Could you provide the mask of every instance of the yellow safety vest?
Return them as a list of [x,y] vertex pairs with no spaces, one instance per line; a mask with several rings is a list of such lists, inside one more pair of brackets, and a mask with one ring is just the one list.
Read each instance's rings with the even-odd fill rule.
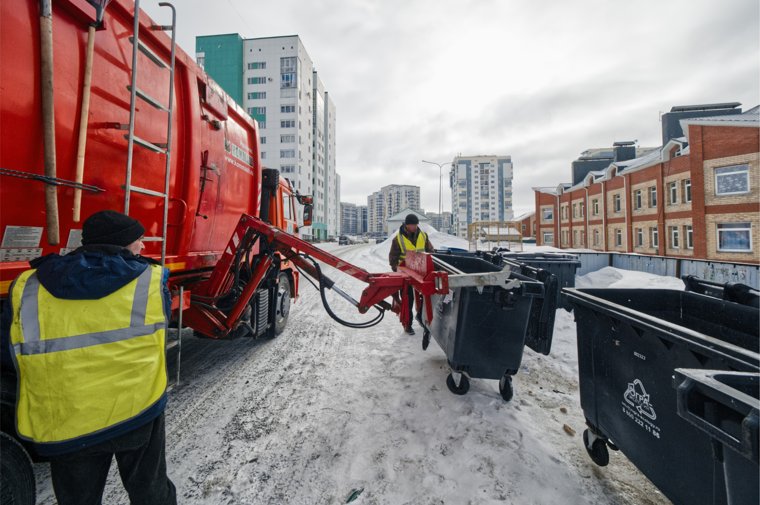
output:
[[397,233],[397,238],[401,251],[399,258],[399,263],[404,262],[407,250],[420,251],[424,251],[427,237],[424,231],[420,230],[415,244],[400,231]]
[[68,441],[98,432],[135,418],[160,400],[166,389],[165,335],[167,322],[162,295],[163,267],[151,264],[139,277],[111,294],[99,299],[73,300],[55,298],[41,285],[34,270],[25,271],[16,280],[11,291],[13,314],[11,337],[18,374],[17,431],[21,437],[39,443],[50,443]]

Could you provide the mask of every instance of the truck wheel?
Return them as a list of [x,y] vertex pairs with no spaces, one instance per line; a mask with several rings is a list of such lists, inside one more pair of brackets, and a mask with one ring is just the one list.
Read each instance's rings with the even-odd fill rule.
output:
[[0,451],[3,455],[0,459],[0,502],[4,505],[34,505],[36,498],[35,482],[31,459],[21,445],[6,433],[0,432]]
[[448,389],[453,393],[457,395],[463,395],[467,393],[470,385],[469,380],[466,376],[462,374],[460,379],[459,386],[457,386],[452,374],[450,373],[447,377],[446,381]]
[[583,433],[583,440],[584,446],[593,462],[599,466],[607,466],[609,462],[609,453],[605,441],[597,437],[589,447],[589,431],[587,428]]
[[500,394],[505,402],[510,401],[513,397],[513,392],[512,377],[506,373],[499,381],[499,390]]
[[284,273],[280,273],[278,279],[278,286],[276,294],[275,323],[275,336],[283,332],[287,323],[290,309],[291,295],[291,287],[288,275]]

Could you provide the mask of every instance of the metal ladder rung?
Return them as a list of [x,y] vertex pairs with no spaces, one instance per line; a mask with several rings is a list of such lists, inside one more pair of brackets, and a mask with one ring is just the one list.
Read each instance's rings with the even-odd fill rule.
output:
[[[157,153],[166,154],[166,144],[161,144],[155,143],[155,144],[140,138],[136,136],[133,136],[134,143],[139,145],[142,147]],[[129,135],[125,135],[124,138],[129,139]]]
[[153,237],[143,237],[142,240],[144,242],[161,242],[165,239],[162,237],[155,236]]
[[[162,68],[167,68],[170,66],[165,62],[157,55],[142,42],[143,41],[138,40],[138,49],[152,61],[158,66]],[[134,44],[134,35],[129,37],[130,42]]]
[[[144,101],[155,108],[164,111],[168,112],[168,108],[163,105],[156,99],[152,97],[146,93],[138,87],[136,90],[136,95]],[[128,84],[127,89],[131,91],[131,86]]]
[[133,185],[129,185],[130,191],[156,197],[164,198],[167,194],[157,191],[148,189]]

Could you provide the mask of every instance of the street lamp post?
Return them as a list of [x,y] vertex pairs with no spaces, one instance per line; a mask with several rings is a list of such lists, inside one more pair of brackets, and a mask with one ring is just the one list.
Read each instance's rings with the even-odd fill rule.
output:
[[439,213],[438,211],[439,218],[442,223],[442,167],[445,165],[450,165],[452,162],[439,163],[430,161],[422,160],[423,163],[426,163],[436,165],[439,167]]

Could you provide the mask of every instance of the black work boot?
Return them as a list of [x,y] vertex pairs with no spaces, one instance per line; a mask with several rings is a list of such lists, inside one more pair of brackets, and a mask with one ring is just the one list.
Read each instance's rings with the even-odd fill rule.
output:
[[414,329],[409,325],[404,328],[405,333],[409,335],[414,335],[415,333]]
[[421,312],[417,312],[415,316],[415,320],[418,322],[421,327],[424,327],[424,322],[423,324],[422,316]]

